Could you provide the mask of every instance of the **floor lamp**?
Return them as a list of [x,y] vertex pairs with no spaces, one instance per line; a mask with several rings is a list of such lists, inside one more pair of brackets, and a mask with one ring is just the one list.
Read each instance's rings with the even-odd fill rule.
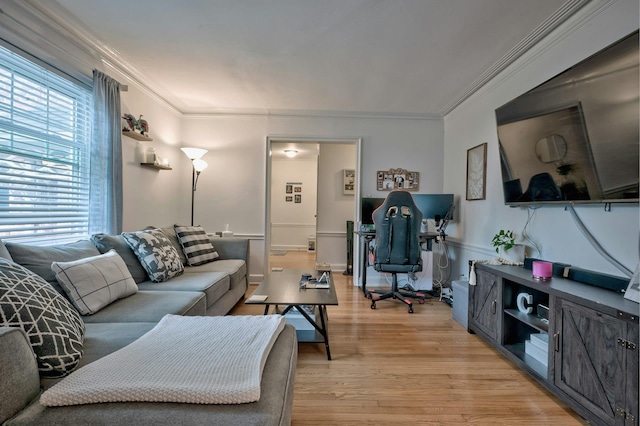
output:
[[192,162],[192,182],[191,213],[191,226],[195,225],[194,224],[194,201],[198,178],[201,172],[207,168],[208,166],[207,162],[201,159],[204,154],[208,152],[207,150],[198,148],[190,148],[186,147],[181,149],[185,154]]

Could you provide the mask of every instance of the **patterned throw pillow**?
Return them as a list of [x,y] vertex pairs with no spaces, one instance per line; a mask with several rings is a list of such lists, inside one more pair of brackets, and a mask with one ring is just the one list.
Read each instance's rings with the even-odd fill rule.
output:
[[185,226],[175,225],[174,228],[188,262],[189,266],[196,266],[211,262],[218,258],[219,255],[212,244],[203,228],[199,226]]
[[129,296],[137,292],[138,288],[124,261],[113,248],[105,254],[86,258],[70,262],[53,262],[51,268],[56,273],[56,278],[67,294],[74,305],[83,316],[93,314],[116,300]]
[[23,267],[7,260],[0,259],[0,326],[19,327],[25,331],[36,356],[41,377],[55,378],[65,376],[77,366],[83,354],[83,343],[85,326],[79,314],[68,301],[55,290],[42,278]]
[[148,229],[140,231],[122,233],[123,236],[140,261],[140,262],[153,282],[162,282],[184,273],[184,267],[179,258],[178,253],[166,236],[160,229]]

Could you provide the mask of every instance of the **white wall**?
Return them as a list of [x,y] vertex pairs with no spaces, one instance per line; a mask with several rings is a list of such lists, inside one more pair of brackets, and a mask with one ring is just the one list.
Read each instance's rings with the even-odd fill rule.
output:
[[362,180],[363,194],[375,192],[375,171],[398,167],[421,172],[421,192],[442,191],[443,162],[443,120],[421,120],[407,119],[312,117],[304,116],[252,116],[212,115],[207,116],[185,116],[182,122],[181,142],[185,146],[196,146],[210,150],[204,157],[210,167],[200,176],[196,204],[196,221],[209,230],[220,230],[227,222],[234,233],[251,239],[251,254],[250,273],[252,282],[260,281],[264,272],[265,196],[266,186],[267,136],[293,137],[327,139],[349,139],[362,138]]
[[[492,236],[500,229],[511,229],[520,235],[527,220],[527,209],[505,207],[502,194],[497,135],[494,113],[495,109],[638,28],[638,0],[619,0],[604,8],[586,23],[580,21],[589,8],[598,7],[604,2],[598,1],[586,6],[585,10],[572,18],[534,49],[526,54],[445,118],[445,159],[444,192],[452,192],[461,196],[459,222],[448,227],[449,241],[453,243],[454,265],[453,279],[468,271],[467,260],[496,257],[490,246]],[[557,262],[564,262],[583,268],[623,276],[621,272],[598,255],[572,221],[570,214],[561,207],[542,207],[535,211],[535,216],[528,229],[530,234],[542,248],[542,255],[530,250],[527,254]],[[610,212],[605,212],[603,205],[576,206],[576,211],[599,242],[611,255],[632,271],[638,262],[639,210],[637,205],[630,206],[615,204]],[[487,167],[487,200],[465,202],[466,150],[483,142],[488,142]]]
[[331,265],[332,270],[345,271],[347,262],[347,249],[346,220],[355,221],[355,195],[344,194],[343,187],[343,169],[356,169],[356,144],[329,143],[321,143],[318,168],[318,188],[317,253],[316,257],[317,263]]
[[[307,250],[308,237],[316,234],[317,177],[318,172],[317,157],[309,158],[274,158],[272,159],[271,180],[271,230],[270,249],[297,250]],[[292,189],[301,188],[301,192],[286,193],[286,186],[293,183]],[[295,195],[300,195],[301,203],[295,203]],[[294,201],[286,202],[286,196],[291,196]]]

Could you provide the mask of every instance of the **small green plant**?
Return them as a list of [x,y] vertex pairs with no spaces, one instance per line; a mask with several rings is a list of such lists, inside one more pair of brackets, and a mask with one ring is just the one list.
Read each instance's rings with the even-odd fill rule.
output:
[[492,240],[492,244],[495,248],[496,253],[500,253],[500,247],[502,247],[504,252],[513,247],[515,242],[513,232],[510,230],[501,230],[496,234],[495,234]]

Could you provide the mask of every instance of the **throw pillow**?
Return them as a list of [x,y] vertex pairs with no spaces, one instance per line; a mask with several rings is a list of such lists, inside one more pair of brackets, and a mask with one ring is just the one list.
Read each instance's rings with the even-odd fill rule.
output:
[[184,268],[177,252],[163,232],[159,229],[149,229],[140,231],[121,233],[138,258],[140,262],[153,282],[162,282],[179,275],[184,272]]
[[212,244],[203,228],[199,226],[185,226],[175,225],[174,228],[181,245],[189,266],[196,266],[211,262],[218,258],[219,255]]
[[117,300],[131,295],[137,292],[138,288],[123,260],[114,249],[104,254],[70,262],[53,262],[51,268],[55,272],[56,278],[67,294],[74,305],[82,315],[94,314],[104,307]]
[[112,235],[100,233],[91,236],[91,240],[100,252],[102,254],[107,253],[109,250],[114,249],[124,261],[127,267],[136,283],[147,281],[149,278],[144,268],[141,264],[136,255],[132,250],[122,235]]
[[77,366],[83,354],[84,323],[79,314],[68,301],[40,276],[17,264],[0,258],[0,326],[20,327],[27,335],[36,357],[41,377],[48,377],[52,378],[65,376]]

